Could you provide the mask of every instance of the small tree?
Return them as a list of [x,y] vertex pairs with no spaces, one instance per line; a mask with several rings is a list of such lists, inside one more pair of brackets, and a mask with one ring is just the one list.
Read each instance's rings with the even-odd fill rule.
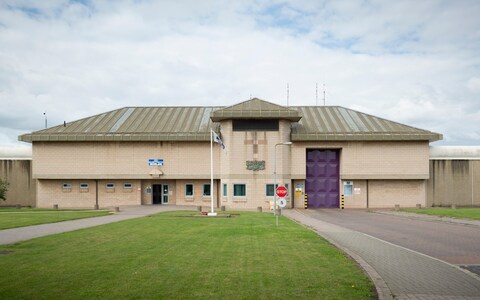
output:
[[8,182],[1,179],[0,180],[0,199],[4,200],[5,202],[6,198],[6,195],[8,190],[9,184]]

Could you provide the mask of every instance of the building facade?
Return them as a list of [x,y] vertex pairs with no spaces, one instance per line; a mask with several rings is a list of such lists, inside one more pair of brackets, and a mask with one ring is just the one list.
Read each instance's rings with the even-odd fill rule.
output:
[[[229,107],[128,107],[20,136],[20,140],[32,143],[33,166],[32,171],[37,187],[37,207],[50,207],[55,204],[61,207],[106,207],[128,205],[172,204],[209,206],[212,198],[216,207],[224,206],[228,209],[271,208],[275,190],[274,181],[288,188],[287,207],[303,208],[306,194],[309,207],[338,208],[343,194],[346,208],[374,208],[426,204],[426,181],[429,177],[429,143],[441,139],[440,134],[404,125],[341,107],[317,106],[285,107],[255,98]],[[217,143],[213,147],[213,187],[210,183],[210,168],[211,130],[219,134],[225,146],[225,152]]]

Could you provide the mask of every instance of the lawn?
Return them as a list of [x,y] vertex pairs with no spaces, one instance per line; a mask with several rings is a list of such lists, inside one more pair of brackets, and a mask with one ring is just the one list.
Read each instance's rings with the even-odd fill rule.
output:
[[8,246],[0,246],[0,252],[13,251],[9,254],[0,255],[0,298],[9,299],[220,299],[372,299],[374,287],[355,263],[313,232],[285,218],[280,218],[277,228],[271,214],[265,213],[242,212],[236,218],[196,218],[179,216],[194,213],[178,212],[166,212],[154,216],[124,221],[36,239]]
[[424,214],[431,215],[446,217],[466,219],[480,220],[480,208],[459,208],[455,209],[447,208],[423,208],[421,209],[402,209],[401,211],[407,212]]
[[6,229],[41,224],[58,222],[77,219],[87,218],[106,215],[110,214],[110,212],[104,210],[94,211],[90,210],[86,211],[76,210],[70,211],[62,210],[40,209],[23,208],[19,209],[13,208],[0,208],[0,229]]

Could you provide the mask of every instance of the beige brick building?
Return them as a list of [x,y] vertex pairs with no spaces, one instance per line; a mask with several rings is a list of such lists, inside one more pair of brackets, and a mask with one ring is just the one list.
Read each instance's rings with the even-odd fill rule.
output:
[[[304,195],[308,197],[309,207],[340,207],[343,194],[346,208],[409,206],[426,205],[426,180],[429,176],[429,142],[441,139],[440,134],[408,126],[340,107],[284,107],[255,98],[229,107],[128,107],[42,130],[20,136],[20,140],[32,143],[33,168],[32,173],[37,185],[36,206],[49,208],[56,203],[60,207],[106,207],[128,205],[172,204],[209,206],[213,195],[214,206],[234,209],[271,208],[274,197],[274,182],[286,186],[289,192],[286,197],[287,207],[304,207]],[[210,169],[211,129],[220,136],[225,146],[224,152],[219,144],[213,143],[213,187],[210,183]]]

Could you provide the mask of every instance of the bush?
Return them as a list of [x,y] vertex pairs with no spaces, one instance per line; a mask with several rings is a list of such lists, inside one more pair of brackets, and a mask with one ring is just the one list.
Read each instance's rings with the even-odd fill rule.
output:
[[6,195],[8,190],[9,184],[8,182],[1,179],[0,180],[0,199],[5,200],[6,200]]

